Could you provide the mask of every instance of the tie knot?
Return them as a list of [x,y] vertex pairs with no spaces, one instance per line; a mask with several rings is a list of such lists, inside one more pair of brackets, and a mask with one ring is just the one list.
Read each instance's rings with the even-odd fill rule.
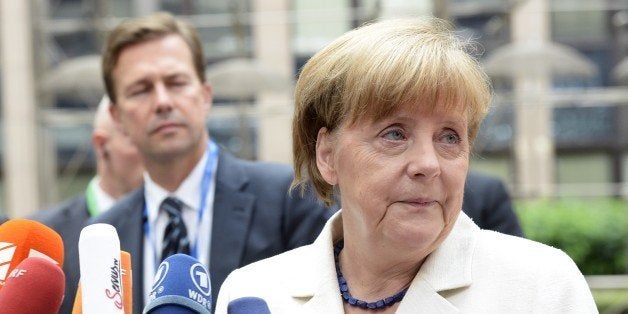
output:
[[183,207],[183,203],[178,199],[174,197],[167,197],[162,203],[160,207],[162,209],[171,217],[173,216],[177,216],[181,214],[181,210]]

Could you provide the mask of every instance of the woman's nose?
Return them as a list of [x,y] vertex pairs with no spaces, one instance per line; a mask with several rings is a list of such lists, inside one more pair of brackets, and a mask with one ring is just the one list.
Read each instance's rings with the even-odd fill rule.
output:
[[411,149],[407,150],[408,158],[407,172],[410,177],[422,177],[431,178],[440,174],[440,162],[436,147],[431,139],[428,142],[427,140],[413,143]]

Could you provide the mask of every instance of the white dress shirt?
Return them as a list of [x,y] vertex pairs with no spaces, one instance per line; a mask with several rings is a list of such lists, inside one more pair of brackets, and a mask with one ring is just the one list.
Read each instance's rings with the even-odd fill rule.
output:
[[[215,185],[215,175],[217,160],[211,166],[211,177],[208,191],[201,191],[201,185],[209,155],[207,149],[202,157],[188,176],[174,193],[170,193],[153,181],[148,173],[144,172],[144,187],[145,203],[148,216],[148,228],[144,227],[144,286],[145,302],[148,302],[154,275],[159,264],[163,237],[168,218],[165,212],[159,211],[159,207],[165,198],[170,196],[178,198],[184,205],[182,213],[190,243],[190,249],[196,248],[197,256],[193,256],[209,269],[209,259]],[[201,197],[202,193],[207,193],[204,212],[199,224],[199,214]]]

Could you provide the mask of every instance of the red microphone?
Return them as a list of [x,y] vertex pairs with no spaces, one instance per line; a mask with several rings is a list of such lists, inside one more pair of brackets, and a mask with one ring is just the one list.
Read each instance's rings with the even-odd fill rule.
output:
[[65,277],[60,267],[54,264],[45,258],[35,257],[28,257],[13,269],[7,279],[4,287],[0,292],[0,308],[3,313],[22,314],[58,314],[64,296],[65,282]]
[[52,262],[60,267],[63,265],[64,253],[64,249],[62,240],[59,234],[52,229],[36,221],[25,219],[12,219],[0,225],[0,289],[3,286],[8,274],[21,262],[28,257],[40,257]]

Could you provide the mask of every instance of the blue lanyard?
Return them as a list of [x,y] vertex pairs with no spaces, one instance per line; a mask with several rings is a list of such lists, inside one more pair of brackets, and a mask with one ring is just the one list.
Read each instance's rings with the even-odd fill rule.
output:
[[[191,250],[191,256],[192,256],[198,259],[198,246],[200,230],[205,212],[207,199],[213,175],[213,170],[217,163],[219,148],[212,140],[208,140],[208,157],[205,164],[201,183],[200,200],[197,224],[197,229],[196,240],[192,243]],[[148,212],[147,203],[145,199],[144,206],[144,234],[148,237],[150,242],[152,243],[155,269],[157,269],[159,263],[158,261],[156,245],[148,219]]]

